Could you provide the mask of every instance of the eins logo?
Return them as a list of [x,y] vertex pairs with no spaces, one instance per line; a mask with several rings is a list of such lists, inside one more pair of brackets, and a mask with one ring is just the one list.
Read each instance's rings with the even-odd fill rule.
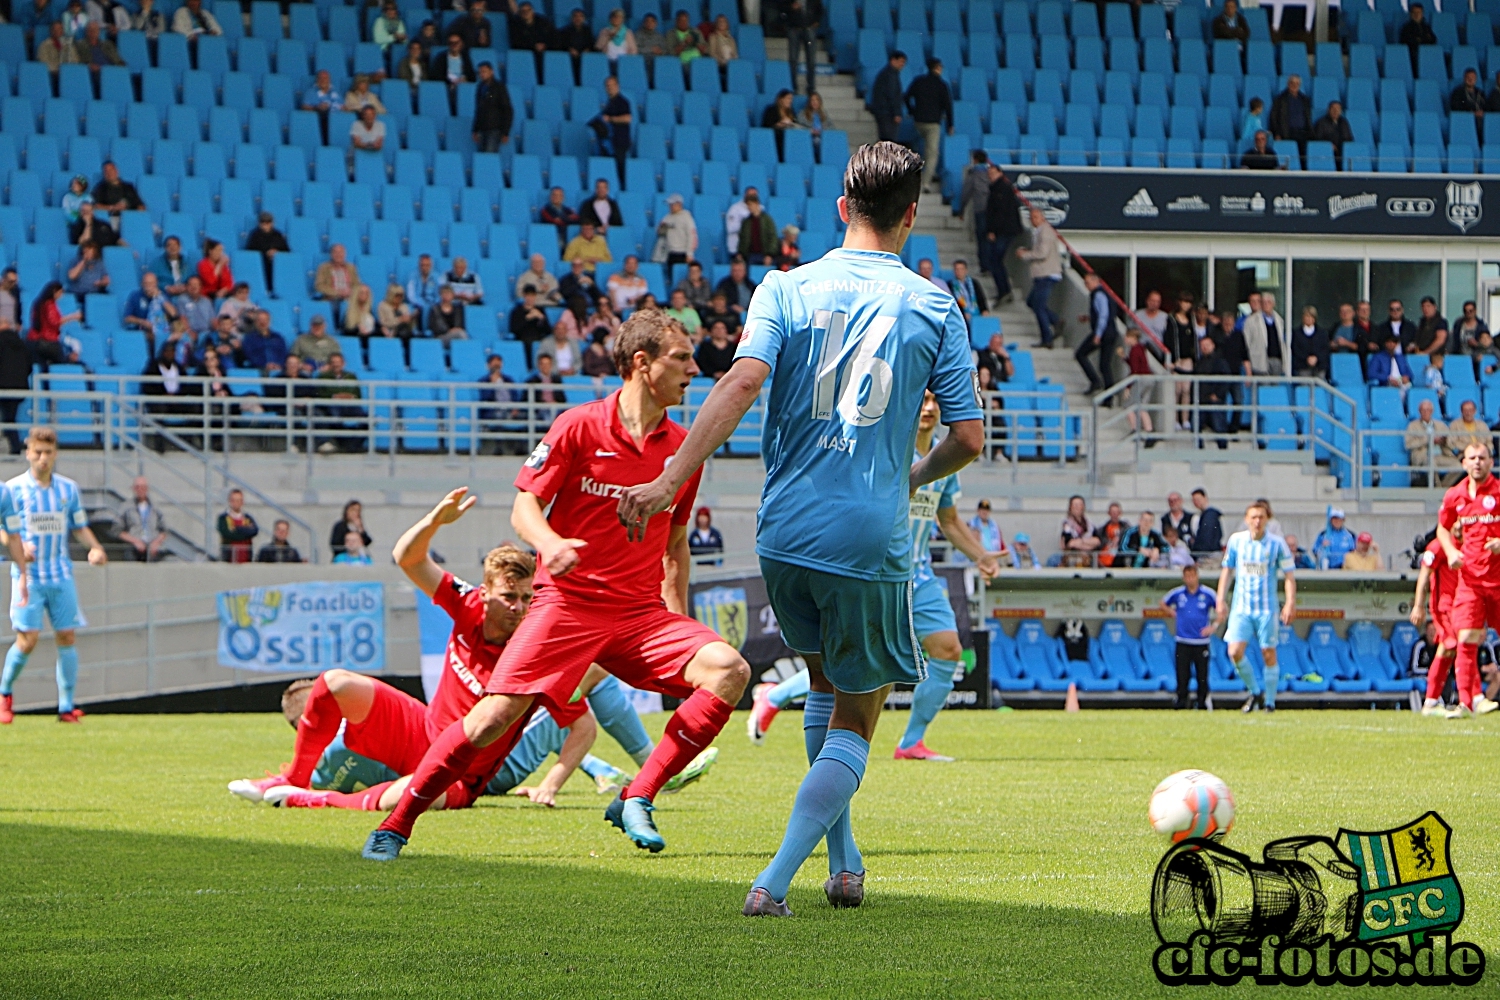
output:
[[1161,943],[1153,955],[1153,971],[1163,985],[1233,985],[1250,976],[1258,985],[1475,985],[1482,979],[1486,956],[1476,944],[1451,940],[1463,919],[1464,899],[1450,860],[1451,828],[1433,811],[1401,827],[1369,834],[1340,830],[1336,840],[1318,836],[1292,837],[1266,844],[1261,862],[1206,839],[1184,840],[1169,849],[1157,867],[1152,890],[1152,920]]

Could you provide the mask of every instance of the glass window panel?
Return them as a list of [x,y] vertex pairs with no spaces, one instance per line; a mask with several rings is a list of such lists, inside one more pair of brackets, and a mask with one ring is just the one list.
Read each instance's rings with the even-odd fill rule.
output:
[[1387,303],[1395,298],[1402,302],[1406,316],[1415,322],[1420,316],[1420,299],[1425,296],[1437,297],[1440,291],[1441,261],[1370,261],[1372,315],[1383,319],[1387,314]]
[[1282,311],[1288,323],[1295,325],[1301,322],[1301,311],[1309,305],[1317,309],[1319,327],[1330,327],[1336,324],[1340,304],[1347,302],[1352,305],[1361,300],[1363,287],[1363,262],[1358,260],[1294,260],[1292,266],[1292,294],[1295,301]]

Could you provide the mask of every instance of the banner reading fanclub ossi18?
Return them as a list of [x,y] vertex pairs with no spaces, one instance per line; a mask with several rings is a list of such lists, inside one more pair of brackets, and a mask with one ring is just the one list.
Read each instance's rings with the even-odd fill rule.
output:
[[216,596],[219,613],[218,663],[227,668],[275,672],[315,672],[336,668],[376,672],[385,666],[384,587],[380,582],[341,583],[314,582],[221,592]]

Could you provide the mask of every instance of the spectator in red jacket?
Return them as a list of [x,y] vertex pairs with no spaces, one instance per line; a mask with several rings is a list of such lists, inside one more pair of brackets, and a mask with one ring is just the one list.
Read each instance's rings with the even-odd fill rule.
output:
[[235,285],[228,255],[220,241],[210,239],[205,242],[204,257],[197,266],[197,273],[202,283],[202,293],[218,301],[231,294]]

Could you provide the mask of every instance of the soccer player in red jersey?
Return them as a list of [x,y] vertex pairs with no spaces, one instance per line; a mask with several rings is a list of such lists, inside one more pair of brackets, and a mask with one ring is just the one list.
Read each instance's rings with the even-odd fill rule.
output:
[[[1463,465],[1468,476],[1445,493],[1439,512],[1437,535],[1450,568],[1457,571],[1458,581],[1450,616],[1451,627],[1457,632],[1456,674],[1460,705],[1447,715],[1450,719],[1494,711],[1500,704],[1485,697],[1479,679],[1478,648],[1488,626],[1500,624],[1500,509],[1500,481],[1491,475],[1493,460],[1488,444],[1471,444],[1464,450]],[[1452,532],[1461,525],[1461,551]]]
[[[445,571],[429,555],[430,541],[441,526],[455,522],[477,502],[461,488],[454,490],[400,538],[392,554],[409,579],[455,620],[439,684],[430,706],[375,678],[343,670],[328,670],[313,682],[299,721],[292,762],[279,773],[260,780],[244,779],[230,783],[229,791],[256,802],[287,786],[305,790],[320,758],[345,722],[344,741],[348,749],[410,776],[433,741],[451,723],[463,717],[479,699],[502,650],[526,614],[533,595],[533,556],[508,543],[485,555],[483,585],[476,588]],[[433,808],[461,808],[473,802],[500,764],[486,756],[473,769],[458,777],[434,800]],[[363,809],[392,809],[409,778],[403,777],[324,804]]]
[[1422,553],[1410,620],[1420,630],[1429,607],[1424,607],[1424,595],[1429,594],[1430,611],[1437,645],[1429,668],[1426,697],[1421,714],[1428,716],[1446,715],[1442,693],[1459,644],[1450,622],[1451,609],[1458,582],[1458,574],[1449,567],[1447,557],[1439,541],[1435,537]]
[[532,609],[501,656],[485,690],[487,696],[434,742],[393,812],[368,838],[361,855],[370,860],[394,860],[408,841],[415,819],[479,756],[513,741],[536,703],[542,705],[563,728],[587,710],[577,689],[593,661],[628,684],[682,699],[656,748],[604,815],[641,848],[659,852],[665,844],[652,819],[653,800],[660,787],[711,743],[728,719],[750,676],[749,664],[714,632],[686,615],[689,562],[687,527],[701,472],[681,487],[666,515],[645,523],[644,543],[631,543],[616,516],[616,504],[626,488],[653,480],[673,458],[687,431],[667,417],[667,408],[678,405],[697,370],[686,330],[658,309],[637,311],[615,337],[614,360],[625,384],[606,398],[561,413],[518,475],[511,523],[521,538],[538,551],[537,593]]

